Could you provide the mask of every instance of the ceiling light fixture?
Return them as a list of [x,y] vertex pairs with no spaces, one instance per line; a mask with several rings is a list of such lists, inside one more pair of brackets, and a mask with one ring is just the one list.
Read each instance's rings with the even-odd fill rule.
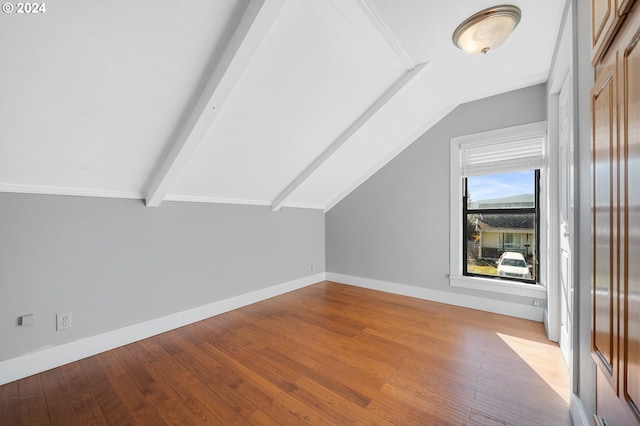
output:
[[516,27],[520,21],[521,17],[521,11],[518,7],[511,5],[500,5],[483,10],[475,14],[467,19],[458,26],[454,32],[452,38],[455,45],[469,54],[476,54],[481,53],[486,54],[489,50],[493,50],[502,44]]

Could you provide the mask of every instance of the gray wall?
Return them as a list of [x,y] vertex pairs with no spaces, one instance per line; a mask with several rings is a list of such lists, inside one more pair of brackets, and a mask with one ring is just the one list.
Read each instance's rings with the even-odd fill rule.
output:
[[[285,209],[275,213],[268,207],[164,202],[159,208],[148,208],[139,200],[109,199],[0,193],[0,350],[1,361],[46,347],[101,333],[325,271],[324,216],[320,210]],[[72,311],[72,329],[55,332],[55,313]],[[18,327],[17,317],[31,313],[36,314],[36,324]]]
[[389,163],[326,214],[327,271],[331,272],[381,280],[438,290],[530,304],[530,298],[477,291],[449,286],[449,206],[450,200],[449,171],[450,141],[453,137],[546,120],[546,87],[542,84],[461,105],[456,108]]

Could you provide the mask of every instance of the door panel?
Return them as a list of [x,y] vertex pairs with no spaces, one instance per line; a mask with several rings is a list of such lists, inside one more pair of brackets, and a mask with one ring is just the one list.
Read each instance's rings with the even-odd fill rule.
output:
[[593,171],[593,239],[594,243],[593,300],[593,334],[592,339],[596,362],[604,368],[607,377],[613,388],[617,390],[617,367],[614,361],[617,357],[617,345],[613,343],[617,333],[617,321],[612,317],[616,311],[615,264],[615,233],[616,216],[613,208],[616,192],[614,166],[617,133],[616,80],[615,59],[597,81],[592,93]]
[[618,8],[615,0],[591,0],[592,8],[591,12],[592,20],[591,24],[592,30],[592,62],[595,63],[599,57],[603,54],[611,34],[615,28],[618,16],[617,15]]
[[636,37],[622,55],[622,75],[624,79],[623,89],[622,128],[622,144],[624,160],[624,196],[623,200],[624,222],[623,242],[624,246],[624,276],[621,299],[623,323],[621,348],[625,353],[622,369],[623,373],[623,398],[631,407],[631,411],[637,414],[640,407],[640,77],[640,46]]
[[559,95],[559,172],[560,234],[559,238],[560,244],[560,317],[561,325],[560,329],[559,344],[567,365],[571,364],[571,340],[572,320],[573,280],[571,274],[571,259],[572,253],[571,242],[573,230],[571,219],[573,212],[573,124],[571,85],[572,78],[569,74],[564,82]]
[[615,7],[613,4],[613,0],[592,0],[592,38],[593,36],[592,47],[595,48],[600,38],[603,37],[606,32],[608,26],[610,26],[613,18]]

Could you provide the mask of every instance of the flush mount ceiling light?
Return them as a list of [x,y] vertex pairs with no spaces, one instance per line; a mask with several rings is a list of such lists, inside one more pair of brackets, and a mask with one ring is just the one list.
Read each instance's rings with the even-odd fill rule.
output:
[[467,19],[457,27],[453,34],[452,38],[455,45],[469,54],[476,54],[481,53],[485,54],[501,45],[520,22],[521,15],[521,11],[518,7],[511,5],[500,5],[483,10],[475,14]]

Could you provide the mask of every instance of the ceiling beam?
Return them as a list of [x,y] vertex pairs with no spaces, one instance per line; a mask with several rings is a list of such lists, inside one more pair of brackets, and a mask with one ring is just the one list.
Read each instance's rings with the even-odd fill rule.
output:
[[391,30],[387,25],[379,12],[371,2],[370,0],[360,0],[360,3],[372,22],[376,26],[391,48],[402,62],[404,63],[408,70],[414,70],[415,65],[408,54],[403,48]]
[[150,207],[159,206],[177,179],[215,119],[264,39],[283,6],[286,0],[251,0],[238,26],[210,77],[204,89],[184,124],[161,166],[155,171],[146,194],[146,205]]
[[386,105],[413,82],[417,81],[420,78],[431,68],[430,63],[423,63],[418,65],[413,69],[407,72],[399,79],[358,118],[322,153],[300,174],[272,201],[272,211],[279,211],[294,191],[312,174],[323,164],[360,129]]

